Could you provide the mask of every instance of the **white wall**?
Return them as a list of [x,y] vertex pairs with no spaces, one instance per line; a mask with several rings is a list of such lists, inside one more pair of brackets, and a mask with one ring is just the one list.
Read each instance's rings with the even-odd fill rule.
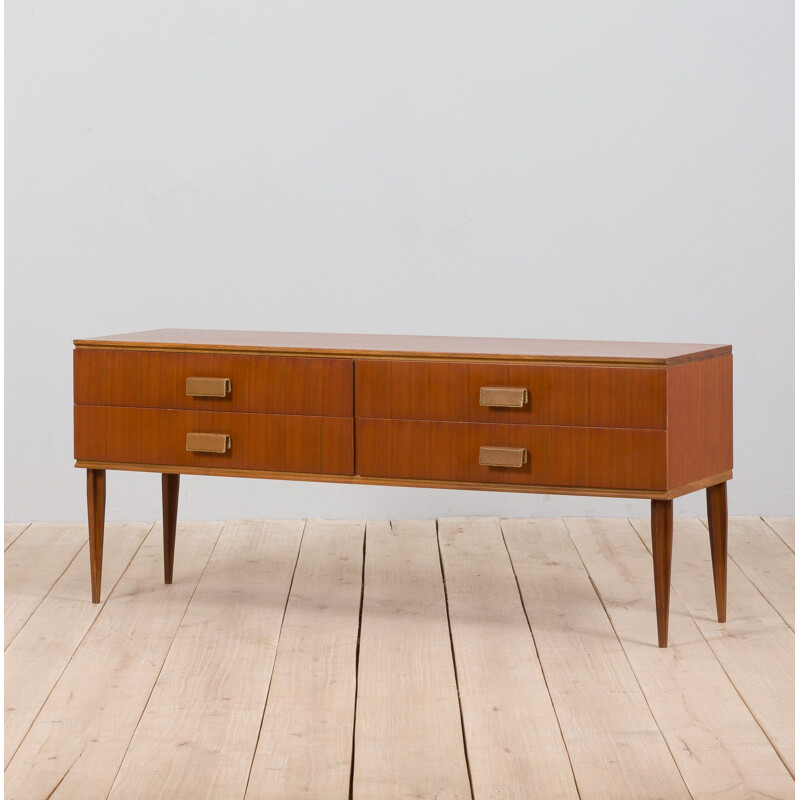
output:
[[[161,326],[651,340],[733,343],[735,362],[735,478],[729,489],[734,514],[790,514],[793,510],[793,12],[790,0],[742,0],[453,2],[356,2],[141,0],[130,4],[10,0],[7,5],[6,516],[7,520],[83,520],[85,475],[72,467],[71,339]],[[181,503],[182,519],[235,517],[619,514],[645,514],[645,502],[185,477]],[[160,513],[159,476],[116,473],[109,476],[108,516],[112,519],[156,519]],[[702,513],[700,494],[677,501],[676,514]]]

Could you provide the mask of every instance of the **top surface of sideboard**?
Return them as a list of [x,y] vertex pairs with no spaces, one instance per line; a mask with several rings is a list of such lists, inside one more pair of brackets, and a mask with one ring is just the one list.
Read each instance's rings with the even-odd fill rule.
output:
[[73,341],[78,348],[113,348],[147,350],[184,350],[201,352],[272,353],[312,356],[342,356],[364,358],[376,357],[380,358],[513,361],[537,363],[600,364],[620,364],[662,367],[703,360],[731,353],[731,345],[598,341],[385,335],[173,329],[156,329]]

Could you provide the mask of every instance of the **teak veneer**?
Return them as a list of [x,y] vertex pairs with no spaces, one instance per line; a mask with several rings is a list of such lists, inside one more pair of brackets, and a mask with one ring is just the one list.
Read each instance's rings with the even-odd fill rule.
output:
[[92,598],[99,601],[102,561],[106,469],[161,472],[164,516],[164,571],[167,584],[172,578],[180,474],[194,474],[641,498],[650,499],[659,646],[667,645],[673,498],[706,488],[718,621],[725,621],[727,530],[726,481],[732,477],[732,358],[730,345],[674,344],[161,329],[74,341],[75,466],[87,469]]

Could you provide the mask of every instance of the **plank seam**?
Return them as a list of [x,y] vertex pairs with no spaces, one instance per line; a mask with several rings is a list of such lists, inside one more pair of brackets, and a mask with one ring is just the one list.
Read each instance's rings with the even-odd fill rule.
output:
[[[100,605],[94,618],[70,655],[33,718],[24,735],[20,738],[20,742],[8,761],[9,765],[24,742],[28,734],[33,727],[46,704],[70,664],[73,657],[94,626],[108,600],[116,587],[122,579],[130,565],[154,527],[155,523],[152,523],[145,534],[126,565]],[[76,556],[80,554],[87,545],[83,545]],[[61,780],[68,774],[69,769]]]
[[789,544],[768,521],[765,517],[761,516],[760,518],[767,526],[770,530],[774,532],[777,538],[794,554],[795,552]]
[[154,689],[157,684],[166,662],[174,644],[175,636],[180,628],[196,592],[213,554],[216,549],[220,537],[225,525],[223,524],[219,531],[213,547],[210,549],[208,557],[199,575],[186,604],[184,611],[175,629],[172,639],[163,659],[157,675],[152,685],[146,701],[142,706],[138,721],[132,732],[124,753],[119,763],[113,780],[110,785],[106,799],[110,796],[127,755],[136,732],[152,696]]
[[530,634],[537,661],[540,667],[547,694],[551,704],[570,767],[577,796],[581,797],[570,752],[566,742],[562,726],[550,689],[544,665],[541,661],[535,639],[517,574],[505,537],[501,520],[499,524],[501,536],[511,567],[522,608]]
[[441,543],[439,534],[438,517],[434,521],[436,533],[437,545],[444,596],[450,646],[459,708],[459,713],[462,736],[462,743],[467,771],[471,798],[475,800],[475,796],[465,729],[464,717],[460,689],[453,636],[450,619],[449,602],[444,564],[441,551]]
[[266,712],[269,697],[282,634],[283,624],[285,620],[286,612],[291,595],[293,585],[307,524],[307,518],[303,523],[303,529],[301,532],[297,553],[284,605],[278,636],[275,647],[275,655],[272,662],[272,667],[266,693],[259,727],[255,742],[242,798],[246,796],[251,778],[253,765],[258,748]]
[[351,755],[350,776],[348,792],[348,800],[353,800],[356,739],[357,709],[358,703],[358,684],[361,634],[365,586],[366,540],[366,522],[365,520],[362,548],[361,592],[360,597],[358,625],[355,658],[355,677],[353,723],[353,729],[351,741]]
[[28,522],[22,529],[8,544],[4,546],[4,551],[6,550],[24,534],[30,527],[32,523]]
[[[787,627],[794,633],[794,628],[770,599],[755,583],[751,578],[747,570],[730,552],[729,546],[727,556],[737,566],[748,581],[758,593],[778,615]],[[700,522],[708,529],[708,525],[705,518],[699,517]],[[773,529],[767,525],[768,529],[774,533]],[[775,534],[776,538],[781,538]],[[787,543],[781,542],[785,545]]]
[[[740,699],[780,760],[794,780],[794,772],[785,760],[768,733],[747,701],[742,695],[717,653],[714,641],[708,638],[699,624],[688,603],[684,601],[679,590],[671,584],[671,588],[681,599],[688,613],[694,622],[697,628],[710,649],[714,657]],[[647,547],[646,543],[636,527],[630,523],[643,543]],[[729,556],[735,565],[745,574],[739,565]]]
[[[46,592],[32,610],[18,630],[12,638],[4,648],[4,653],[17,637],[36,611],[52,590],[54,586],[58,583],[84,548],[85,543],[81,543],[77,550],[69,560],[64,568],[55,579]],[[15,541],[19,540],[18,536]]]
[[[603,601],[602,595],[594,581],[580,552],[565,521],[562,517],[561,520],[565,527],[592,587],[595,592],[618,642],[646,705],[674,763],[677,771],[683,783],[690,798],[694,797],[689,787],[666,737],[653,711],[646,694],[633,667],[623,642]],[[638,536],[635,528],[628,518],[628,523]]]

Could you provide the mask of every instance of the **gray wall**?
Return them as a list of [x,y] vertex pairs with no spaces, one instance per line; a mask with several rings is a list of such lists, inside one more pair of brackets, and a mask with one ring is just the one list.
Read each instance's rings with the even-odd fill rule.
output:
[[[653,340],[733,343],[735,360],[735,479],[729,490],[732,513],[790,514],[793,507],[793,5],[787,0],[439,2],[202,2],[140,0],[130,4],[9,0],[7,12],[6,519],[13,520],[83,519],[85,476],[72,468],[71,339],[161,326]],[[644,514],[645,502],[250,481],[185,477],[181,514],[185,518],[333,516]],[[156,519],[160,509],[158,476],[114,474],[109,477],[109,518]],[[701,495],[679,500],[676,513],[701,513]]]

